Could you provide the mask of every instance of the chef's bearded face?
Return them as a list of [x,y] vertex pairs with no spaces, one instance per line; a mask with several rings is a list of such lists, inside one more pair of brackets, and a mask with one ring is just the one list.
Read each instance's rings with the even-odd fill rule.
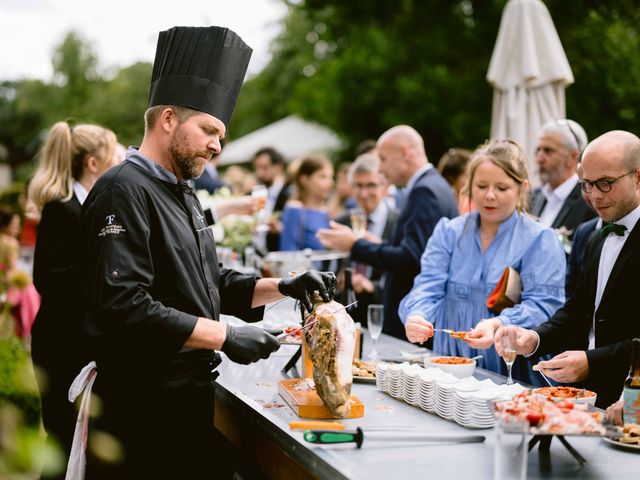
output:
[[189,180],[201,176],[207,163],[212,157],[212,152],[205,148],[199,150],[192,146],[187,132],[186,123],[181,123],[174,132],[169,145],[169,151],[174,161],[180,177],[183,180]]

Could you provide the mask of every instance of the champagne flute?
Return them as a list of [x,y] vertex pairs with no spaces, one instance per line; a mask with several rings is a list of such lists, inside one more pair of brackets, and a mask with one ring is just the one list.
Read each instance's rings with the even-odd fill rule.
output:
[[378,358],[378,353],[376,347],[377,341],[381,334],[384,321],[384,309],[383,305],[375,304],[368,305],[367,322],[367,328],[372,341],[372,350],[369,358],[375,359]]
[[512,378],[512,367],[514,363],[517,356],[517,352],[515,350],[513,342],[515,342],[515,339],[511,339],[508,334],[507,336],[503,337],[503,348],[504,348],[502,356],[504,361],[507,366],[508,372],[508,378],[506,384],[509,385],[513,384],[514,382]]
[[252,189],[251,195],[256,201],[258,210],[255,215],[258,222],[256,226],[256,231],[260,232],[264,232],[268,231],[269,227],[265,222],[265,215],[266,211],[265,209],[268,197],[268,188],[264,185],[255,185]]
[[363,236],[367,230],[367,219],[365,214],[362,210],[358,209],[351,209],[350,212],[351,227],[354,233],[359,237]]

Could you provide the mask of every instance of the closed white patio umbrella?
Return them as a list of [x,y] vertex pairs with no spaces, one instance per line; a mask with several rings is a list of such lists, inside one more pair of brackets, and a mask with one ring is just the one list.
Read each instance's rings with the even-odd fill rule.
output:
[[534,155],[538,130],[547,120],[565,117],[565,87],[575,80],[558,35],[548,10],[541,0],[509,0],[503,12],[496,43],[492,55],[486,79],[494,88],[491,129],[491,138],[507,138],[515,140],[522,145],[528,155],[529,171],[534,185],[538,185]]

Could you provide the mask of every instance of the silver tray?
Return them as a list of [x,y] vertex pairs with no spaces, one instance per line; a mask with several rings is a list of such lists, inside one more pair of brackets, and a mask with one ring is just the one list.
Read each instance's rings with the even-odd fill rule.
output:
[[603,435],[602,440],[609,444],[610,444],[618,448],[626,450],[633,451],[640,453],[640,445],[636,444],[627,444],[617,441],[612,438]]

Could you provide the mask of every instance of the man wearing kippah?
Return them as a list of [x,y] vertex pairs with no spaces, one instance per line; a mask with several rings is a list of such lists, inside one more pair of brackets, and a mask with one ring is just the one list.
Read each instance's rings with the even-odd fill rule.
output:
[[[247,364],[266,358],[280,346],[277,338],[254,326],[230,327],[218,322],[221,312],[253,322],[262,318],[265,304],[287,296],[299,299],[311,311],[310,295],[316,290],[327,300],[336,283],[333,274],[310,271],[289,279],[257,278],[218,266],[213,235],[206,224],[202,208],[187,182],[201,175],[210,158],[219,152],[252,51],[234,32],[220,27],[176,27],[160,33],[152,77],[144,138],[139,148],[130,148],[124,163],[106,173],[94,188],[83,206],[84,269],[86,274],[88,311],[86,327],[97,365],[95,391],[102,401],[101,414],[89,428],[89,452],[93,452],[87,463],[87,478],[190,479],[215,477],[216,455],[213,439],[214,382],[221,351],[233,362]],[[101,438],[113,447],[109,450],[95,440]],[[106,450],[117,454],[105,457]]]

